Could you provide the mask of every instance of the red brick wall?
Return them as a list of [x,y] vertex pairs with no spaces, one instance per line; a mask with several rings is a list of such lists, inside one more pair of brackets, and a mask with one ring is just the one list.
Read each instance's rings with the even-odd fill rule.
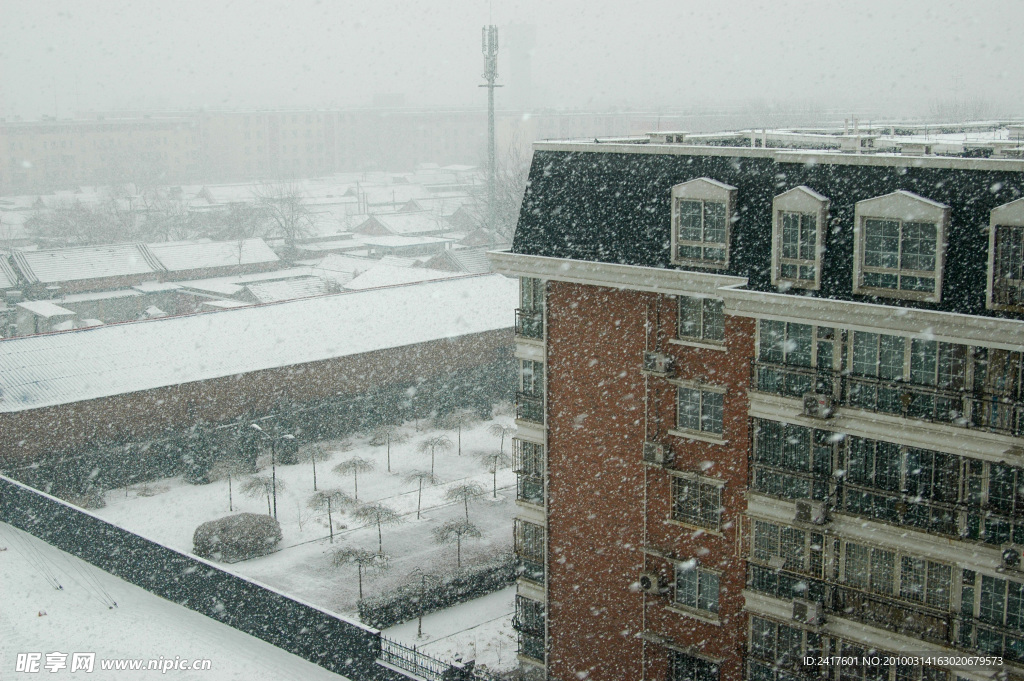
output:
[[[548,580],[549,674],[556,679],[664,679],[668,650],[637,637],[646,630],[713,658],[723,658],[722,681],[740,679],[744,626],[742,591],[744,575],[736,537],[745,503],[748,428],[746,393],[749,361],[753,348],[753,322],[727,317],[726,352],[661,343],[659,347],[677,358],[679,378],[697,377],[726,387],[724,445],[684,440],[664,433],[675,421],[675,387],[659,377],[649,379],[651,438],[671,443],[677,456],[676,468],[690,470],[711,461],[704,474],[725,479],[723,529],[720,537],[667,521],[671,513],[669,472],[642,465],[645,385],[640,369],[645,343],[645,324],[659,322],[665,338],[675,336],[675,299],[655,294],[552,282],[548,289]],[[672,596],[646,597],[635,586],[641,569],[661,569],[671,578],[671,562],[643,554],[645,484],[647,504],[647,544],[672,551],[677,558],[699,557],[701,564],[722,570],[719,625],[712,625],[667,609]]]
[[470,367],[488,363],[510,355],[513,331],[508,329],[445,339],[305,364],[254,372],[14,413],[0,413],[0,464],[33,460],[47,454],[71,450],[94,439],[132,440],[154,436],[165,429],[191,425],[190,409],[212,422],[228,421],[240,415],[267,412],[283,399],[302,403],[338,394],[360,394],[372,388],[408,381],[410,377],[429,377],[448,373],[460,367]]

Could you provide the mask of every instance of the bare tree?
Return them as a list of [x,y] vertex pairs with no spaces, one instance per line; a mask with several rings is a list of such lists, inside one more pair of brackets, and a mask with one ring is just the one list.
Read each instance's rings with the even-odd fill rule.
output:
[[488,226],[501,241],[510,243],[517,224],[522,203],[528,184],[530,161],[529,144],[524,144],[517,133],[512,139],[503,157],[496,162],[495,175],[495,223]]
[[402,518],[395,510],[388,506],[378,502],[364,504],[356,508],[353,514],[356,519],[362,522],[376,524],[378,531],[379,548],[378,553],[383,555],[382,544],[382,526],[387,525],[395,525],[404,522]]
[[254,189],[253,193],[257,204],[262,210],[269,226],[268,235],[283,238],[288,253],[293,253],[299,239],[312,233],[314,224],[312,214],[305,204],[301,186],[296,183],[279,182],[263,184]]
[[445,415],[439,419],[440,426],[447,430],[453,430],[457,432],[457,453],[461,457],[461,432],[463,428],[469,426],[477,420],[469,410],[461,409]]
[[221,458],[216,463],[213,468],[214,473],[217,478],[224,477],[228,480],[229,502],[229,512],[233,512],[233,476],[248,472],[245,463],[236,458]]
[[332,512],[336,509],[354,504],[354,499],[339,489],[333,488],[318,491],[309,497],[308,503],[309,507],[315,510],[322,510],[326,509],[329,523],[330,542],[333,543],[333,525]]
[[353,474],[354,480],[354,498],[358,501],[358,473],[367,473],[375,469],[374,461],[356,456],[345,460],[334,466],[333,471],[341,475]]
[[413,470],[402,477],[406,482],[418,484],[417,519],[420,519],[421,515],[422,490],[424,481],[432,485],[436,485],[438,481],[432,472],[423,470]]
[[325,462],[331,458],[332,453],[315,444],[314,445],[300,450],[298,456],[300,461],[307,461],[311,463],[313,476],[313,490],[317,490],[316,462]]
[[517,429],[515,426],[497,423],[493,423],[488,429],[489,434],[501,438],[500,449],[503,453],[504,441],[508,435],[509,436],[515,433]]
[[454,542],[457,546],[457,567],[461,568],[461,543],[464,538],[479,538],[483,536],[478,528],[467,520],[451,520],[446,522],[442,525],[433,529],[434,541],[439,544],[448,544]]
[[[242,493],[252,498],[258,498],[265,495],[267,499],[268,507],[268,515],[273,515],[271,508],[271,500],[272,496],[275,492],[275,482],[269,476],[263,475],[254,475],[244,482],[241,488]],[[285,486],[283,481],[279,480],[276,483],[276,490],[279,491],[283,490]]]
[[483,464],[486,465],[492,474],[492,478],[493,498],[497,498],[496,491],[496,475],[497,471],[511,465],[512,461],[510,457],[500,450],[494,450],[490,451],[480,452],[477,455]]
[[352,547],[346,547],[334,551],[332,555],[333,563],[335,567],[354,564],[357,566],[358,578],[358,589],[359,599],[363,600],[363,581],[364,569],[374,568],[380,571],[386,570],[389,566],[389,562],[383,554]]
[[386,445],[387,451],[387,471],[391,473],[391,467],[390,456],[392,444],[399,444],[409,440],[408,436],[401,432],[398,427],[392,424],[383,424],[374,429],[370,441],[370,445]]
[[478,483],[470,481],[449,488],[445,494],[445,498],[449,500],[455,500],[463,502],[465,510],[465,518],[468,523],[468,504],[470,500],[483,496],[485,492],[484,488]]
[[434,474],[435,468],[435,454],[437,450],[448,451],[453,447],[453,442],[446,436],[441,435],[428,438],[418,445],[418,449],[421,453],[425,453],[429,452],[431,457],[431,474]]

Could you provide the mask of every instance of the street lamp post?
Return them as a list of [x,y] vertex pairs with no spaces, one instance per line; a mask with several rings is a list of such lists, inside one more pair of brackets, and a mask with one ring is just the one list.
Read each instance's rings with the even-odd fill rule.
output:
[[270,441],[272,457],[272,484],[273,516],[277,521],[276,504],[276,441],[285,439],[289,440],[294,439],[294,435],[290,434],[286,434],[276,437],[267,434],[258,424],[254,423],[250,427],[260,433]]

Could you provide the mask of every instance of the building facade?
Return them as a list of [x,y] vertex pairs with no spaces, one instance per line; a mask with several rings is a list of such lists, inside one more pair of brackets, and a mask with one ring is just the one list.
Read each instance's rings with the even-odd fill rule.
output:
[[[523,664],[540,678],[788,681],[804,678],[953,681],[1024,675],[1024,297],[1024,162],[990,153],[938,156],[895,145],[879,154],[861,139],[801,140],[765,134],[694,143],[681,134],[612,142],[538,144],[513,248],[490,256],[496,270],[522,279],[516,355],[520,365],[516,459],[520,511],[514,535],[521,566],[515,618]],[[858,658],[843,667],[804,663],[805,656]],[[1001,657],[962,665],[945,658],[964,654]],[[889,652],[932,657],[889,665]]]

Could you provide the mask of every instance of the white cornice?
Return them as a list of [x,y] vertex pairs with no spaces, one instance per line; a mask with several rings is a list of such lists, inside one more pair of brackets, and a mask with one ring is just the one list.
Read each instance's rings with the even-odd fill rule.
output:
[[718,290],[725,286],[745,285],[746,278],[711,273],[604,263],[493,251],[487,253],[495,272],[511,276],[521,276],[598,286],[671,294],[705,294],[719,296]]
[[735,315],[831,325],[847,329],[877,332],[882,331],[896,335],[924,337],[934,340],[965,344],[971,344],[1017,351],[1024,349],[1024,321],[994,318],[823,298],[753,291],[734,286],[719,293],[725,301],[726,312]]

